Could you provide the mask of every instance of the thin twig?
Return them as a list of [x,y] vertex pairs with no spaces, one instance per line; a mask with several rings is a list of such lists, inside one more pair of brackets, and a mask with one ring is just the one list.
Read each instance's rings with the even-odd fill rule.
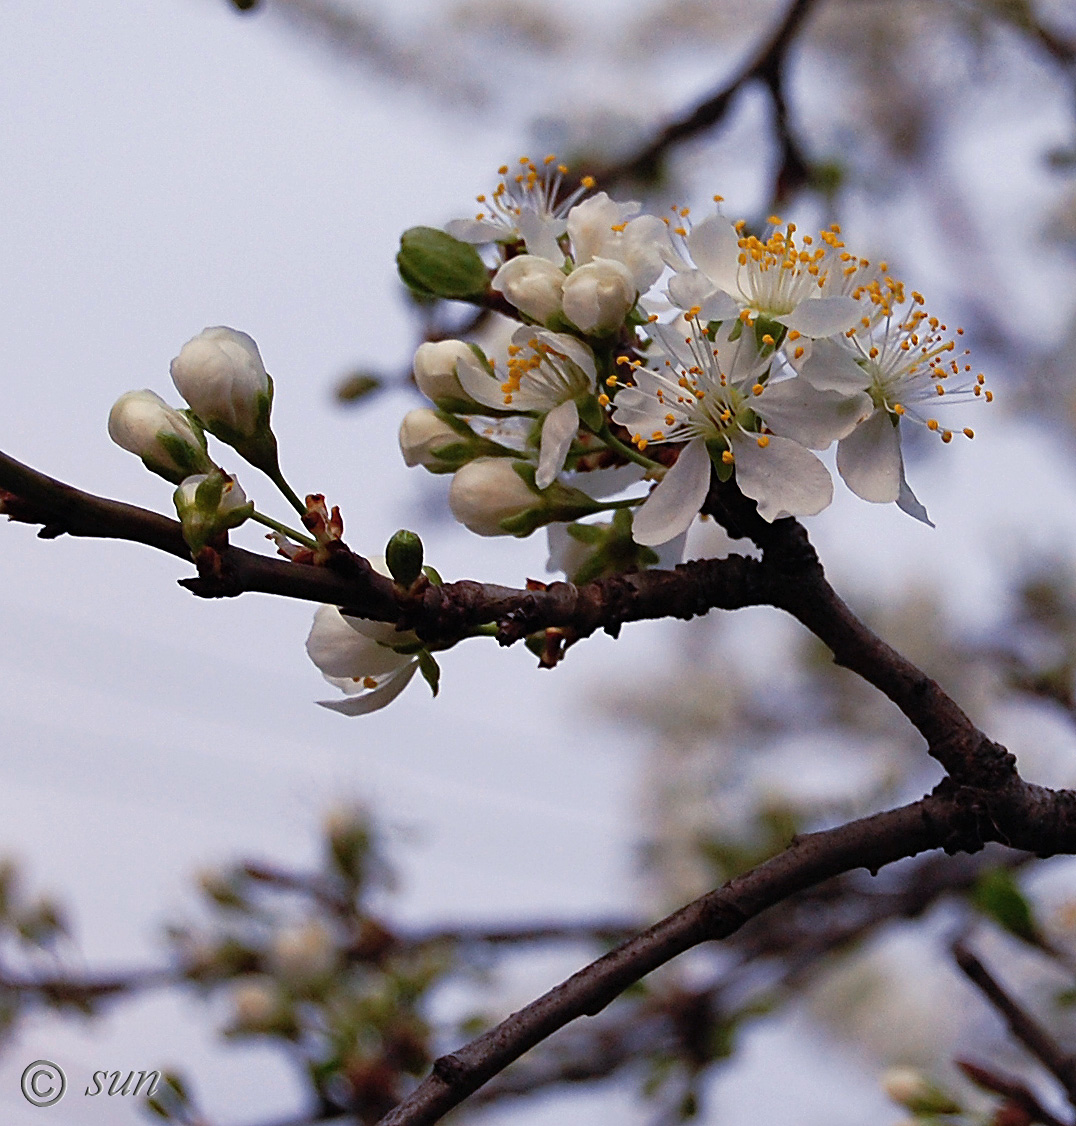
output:
[[1061,1047],[1051,1034],[1024,1009],[987,969],[962,941],[953,945],[953,954],[959,968],[989,1001],[1003,1018],[1012,1034],[1058,1081],[1065,1091],[1071,1105],[1076,1109],[1076,1058]]

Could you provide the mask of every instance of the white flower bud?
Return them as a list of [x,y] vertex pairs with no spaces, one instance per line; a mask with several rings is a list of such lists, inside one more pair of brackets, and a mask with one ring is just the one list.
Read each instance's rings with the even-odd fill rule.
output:
[[248,334],[218,325],[206,329],[186,343],[171,364],[171,376],[176,387],[198,417],[212,430],[220,429],[240,439],[250,439],[267,425],[270,399],[270,382],[255,341]]
[[287,983],[296,984],[324,978],[333,972],[338,963],[338,952],[331,934],[318,920],[312,920],[301,925],[282,930],[274,936],[268,955],[269,968]]
[[565,277],[561,269],[546,259],[531,255],[520,255],[505,262],[493,277],[491,287],[503,294],[506,299],[521,312],[536,321],[544,324],[561,310],[561,295]]
[[564,315],[583,333],[603,335],[617,330],[635,303],[637,296],[633,275],[626,265],[613,259],[597,258],[591,262],[577,268],[568,276],[563,285],[562,299]]
[[461,358],[474,356],[466,342],[454,339],[444,341],[423,343],[416,351],[413,364],[415,380],[420,391],[429,399],[435,402],[446,400],[468,400],[467,396],[461,385],[456,373],[456,366]]
[[426,408],[410,410],[402,420],[399,432],[399,444],[406,464],[410,467],[421,465],[427,468],[440,468],[444,463],[434,454],[437,450],[463,442],[464,438],[434,411]]
[[140,457],[149,469],[177,484],[193,473],[208,473],[215,467],[207,453],[204,437],[183,413],[171,407],[150,389],[124,393],[113,406],[108,419],[108,432],[114,442]]
[[964,1109],[955,1100],[916,1069],[905,1066],[897,1066],[887,1070],[883,1076],[882,1083],[883,1090],[891,1100],[916,1114],[955,1114]]
[[280,1015],[280,1005],[278,995],[273,982],[267,976],[256,980],[250,980],[239,986],[233,995],[234,1022],[237,1029],[246,1032],[266,1031],[274,1027]]
[[484,536],[508,535],[501,526],[502,522],[542,505],[542,497],[533,491],[514,469],[515,462],[505,458],[479,458],[465,465],[454,475],[449,493],[449,505],[454,517],[471,531]]

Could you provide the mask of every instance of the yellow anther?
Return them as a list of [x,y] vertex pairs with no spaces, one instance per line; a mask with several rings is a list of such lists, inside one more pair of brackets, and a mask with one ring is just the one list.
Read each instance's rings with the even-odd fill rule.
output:
[[758,396],[762,394],[765,389],[764,385],[760,383],[756,383],[752,388],[753,395]]
[[794,350],[794,358],[798,359],[802,358],[805,353],[805,348],[802,346],[797,346]]
[[946,430],[941,433],[941,438],[944,443],[948,443],[951,442],[953,436],[952,431]]
[[732,452],[726,449],[721,453],[721,460],[724,465],[731,465],[734,461],[734,456]]
[[557,160],[556,154],[548,154],[544,159],[543,163],[547,165],[553,164]]
[[672,427],[675,422],[675,417],[672,413],[665,415],[665,422],[667,426]]
[[365,688],[370,689],[377,687],[378,681],[373,677],[367,676],[362,679],[362,683]]
[[964,428],[963,432],[966,437],[970,439],[974,438],[974,431],[970,428]]
[[581,179],[581,185],[588,191],[593,189],[596,185],[596,179],[588,174]]
[[719,203],[724,202],[724,197],[720,195],[715,195],[712,197],[714,202]]
[[767,333],[763,335],[762,340],[762,344],[773,347],[775,343],[773,336]]
[[608,395],[602,392],[598,397],[598,401],[600,406],[604,408],[609,405],[611,401]]
[[651,440],[656,441],[662,441],[664,438],[664,433],[660,430],[654,430],[651,435]]
[[902,404],[894,403],[892,408],[893,412],[897,415],[902,416],[906,413],[905,408]]
[[985,397],[987,402],[992,402],[994,397],[992,392],[986,389],[985,393]]
[[768,436],[764,435],[759,435],[757,439],[757,444],[759,448],[766,448],[770,444],[770,440]]
[[780,217],[774,214],[769,216],[767,220],[768,223],[773,226],[777,226],[780,225],[781,221]]
[[927,427],[932,431],[937,431],[939,427],[939,422],[935,419],[928,419],[926,423]]

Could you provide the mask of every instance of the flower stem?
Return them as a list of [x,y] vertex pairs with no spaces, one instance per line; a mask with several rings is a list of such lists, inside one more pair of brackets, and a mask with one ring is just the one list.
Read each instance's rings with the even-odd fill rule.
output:
[[308,536],[293,529],[255,510],[250,518],[305,546],[313,549],[318,546],[316,541]]
[[614,436],[606,421],[597,435],[605,442],[607,446],[631,461],[650,470],[664,470],[665,468],[662,464],[647,458],[634,448]]

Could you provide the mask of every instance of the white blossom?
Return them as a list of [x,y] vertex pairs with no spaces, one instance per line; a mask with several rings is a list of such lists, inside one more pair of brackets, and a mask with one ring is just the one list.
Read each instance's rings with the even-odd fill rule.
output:
[[579,429],[578,400],[596,393],[596,369],[593,355],[587,346],[573,336],[524,327],[514,333],[509,350],[506,378],[502,379],[488,370],[474,357],[461,359],[458,368],[461,383],[470,397],[489,407],[544,416],[541,429],[536,485],[541,489],[547,488],[563,467],[572,442]]
[[870,398],[819,391],[798,377],[781,380],[770,377],[771,354],[759,354],[749,330],[732,339],[739,322],[724,325],[711,343],[693,316],[686,337],[664,329],[656,332],[668,357],[661,372],[633,364],[633,385],[618,390],[613,420],[627,428],[640,450],[654,442],[685,442],[675,463],[634,516],[634,535],[638,543],[661,544],[685,531],[704,502],[710,484],[711,456],[706,443],[712,443],[725,465],[733,466],[740,491],[755,500],[763,519],[815,514],[832,500],[832,483],[828,471],[807,447],[822,448],[851,431],[871,410]]
[[[307,653],[327,681],[342,690],[348,698],[341,700],[318,701],[322,706],[346,715],[366,715],[386,706],[404,690],[419,668],[417,655],[397,652],[393,646],[411,646],[420,643],[413,631],[397,631],[392,623],[376,621],[342,614],[337,606],[323,605],[317,610],[306,644]],[[369,560],[376,571],[388,578],[390,574],[383,558],[374,557]]]
[[[713,214],[691,228],[680,228],[694,268],[684,266],[669,280],[668,295],[675,305],[685,310],[699,306],[702,321],[727,320],[743,315],[749,320],[763,315],[808,338],[824,337],[850,329],[862,313],[857,302],[847,291],[844,280],[836,287],[829,277],[843,274],[852,257],[842,260],[842,244],[837,226],[821,232],[816,240],[810,235],[797,240],[794,223],[782,228],[776,216],[771,217],[772,230],[764,240],[742,232],[742,225],[732,223],[721,214]],[[861,268],[856,259],[853,268]]]
[[[901,427],[906,420],[917,422],[950,443],[954,433],[932,416],[936,405],[973,394],[991,401],[992,393],[984,388],[984,376],[971,377],[966,352],[958,356],[955,340],[945,337],[946,327],[922,310],[922,295],[913,294],[910,308],[900,309],[904,288],[888,279],[866,287],[860,299],[864,309],[858,329],[829,340],[815,341],[800,367],[801,377],[818,389],[849,395],[867,393],[873,406],[870,415],[838,443],[837,468],[850,489],[863,499],[877,503],[896,502],[901,509],[929,525],[927,513],[906,482],[901,446]],[[970,439],[974,432],[966,427],[962,432]]]
[[270,398],[270,382],[255,341],[248,334],[223,326],[207,328],[186,343],[171,364],[171,376],[176,387],[198,417],[211,429],[222,427],[240,438],[251,439],[267,422]]
[[569,168],[549,154],[540,165],[522,156],[515,171],[505,164],[499,170],[500,180],[492,194],[477,196],[481,209],[473,219],[450,221],[445,230],[456,239],[475,244],[524,242],[528,253],[547,259],[558,267],[563,264],[564,254],[559,242],[566,229],[565,217],[573,205],[595,185],[592,177],[583,177],[576,189],[562,196],[562,187]]

